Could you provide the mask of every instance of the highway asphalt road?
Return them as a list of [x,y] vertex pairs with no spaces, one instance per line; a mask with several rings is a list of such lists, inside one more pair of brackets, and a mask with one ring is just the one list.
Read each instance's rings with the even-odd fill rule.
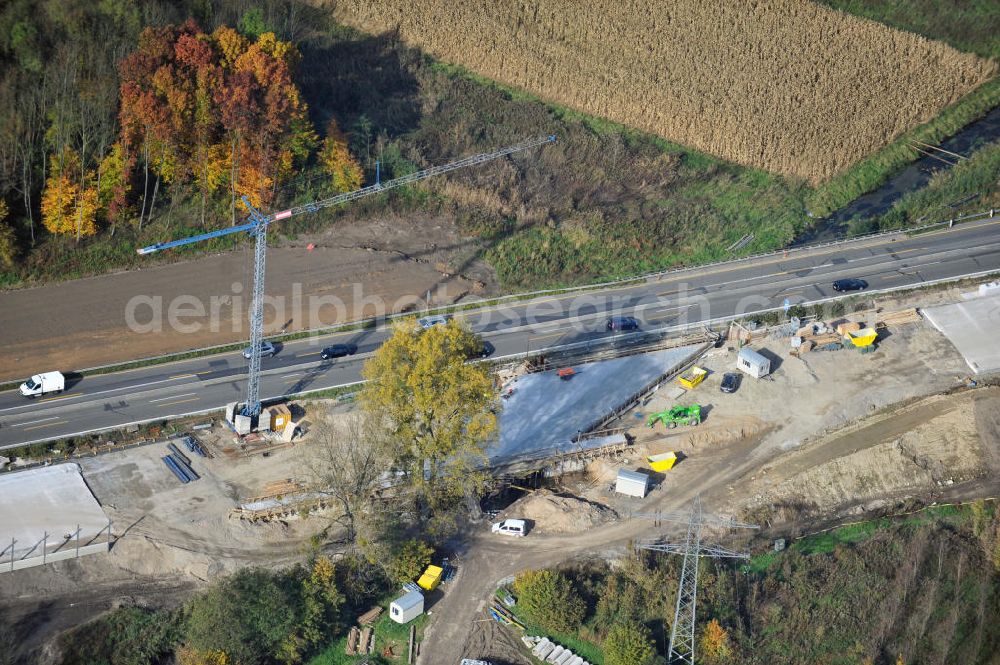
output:
[[[608,313],[632,314],[640,320],[644,330],[677,326],[757,311],[837,296],[831,287],[833,280],[850,276],[868,280],[870,290],[897,288],[1000,269],[1000,217],[909,237],[902,235],[874,238],[672,273],[636,284],[520,302],[478,313],[459,314],[496,347],[494,358],[613,336],[605,327]],[[69,377],[65,393],[28,400],[15,391],[0,392],[0,449],[143,422],[213,410],[244,398],[246,362],[239,353],[228,353],[104,375]],[[302,392],[358,383],[362,362],[389,334],[385,329],[373,329],[285,343],[274,357],[262,359],[261,397],[265,400]],[[356,356],[323,362],[319,356],[322,347],[339,341],[359,345]],[[41,358],[33,371],[51,370]],[[627,333],[618,338],[627,343]]]

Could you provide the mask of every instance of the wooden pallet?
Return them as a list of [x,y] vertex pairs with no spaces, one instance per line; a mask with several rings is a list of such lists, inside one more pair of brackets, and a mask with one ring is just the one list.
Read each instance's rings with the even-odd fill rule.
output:
[[352,626],[349,631],[348,638],[345,650],[345,655],[353,656],[358,654],[358,644],[360,640],[360,632],[358,628]]
[[358,624],[361,626],[366,626],[374,623],[382,613],[383,608],[379,606],[371,609],[358,617]]
[[878,317],[878,322],[881,327],[893,326],[919,322],[922,318],[916,308],[911,308],[894,312],[884,313]]
[[827,345],[827,344],[838,343],[842,340],[842,336],[834,332],[824,334],[806,337],[803,338],[803,346],[806,342],[810,342],[813,344],[813,348],[821,347]]
[[366,626],[361,631],[361,638],[358,650],[358,654],[368,654],[372,653],[372,648],[374,644],[374,632],[372,626]]
[[279,481],[273,481],[266,484],[263,488],[261,494],[254,496],[241,499],[241,503],[247,503],[284,496],[292,495],[303,492],[305,489],[302,483],[297,482],[292,479],[287,479]]

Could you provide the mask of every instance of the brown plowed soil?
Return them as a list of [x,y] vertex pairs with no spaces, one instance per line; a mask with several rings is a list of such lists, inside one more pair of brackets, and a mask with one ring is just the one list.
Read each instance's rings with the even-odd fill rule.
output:
[[[144,269],[0,293],[5,352],[0,358],[0,381],[20,379],[34,372],[55,369],[69,371],[248,339],[246,320],[252,288],[252,247],[246,242],[241,250],[181,262]],[[268,249],[266,294],[284,307],[265,304],[266,329],[269,334],[327,326],[376,314],[376,302],[385,303],[386,313],[398,312],[409,303],[423,303],[429,290],[433,304],[446,304],[475,295],[488,295],[496,290],[493,270],[478,258],[477,242],[463,237],[454,226],[436,219],[402,220],[390,218],[360,224],[335,226],[322,233]],[[135,296],[162,300],[162,331],[134,333],[127,324],[126,309]],[[137,306],[133,320],[148,325],[152,317],[150,305]],[[202,304],[204,315],[186,316],[192,306],[178,297]],[[175,317],[187,330],[170,327],[170,303],[181,316]],[[343,309],[316,299],[334,297],[347,304]],[[218,316],[212,317],[213,297]]]

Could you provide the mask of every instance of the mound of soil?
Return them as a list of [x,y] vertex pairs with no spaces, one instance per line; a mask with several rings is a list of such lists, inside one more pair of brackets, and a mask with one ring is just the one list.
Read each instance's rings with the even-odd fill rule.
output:
[[504,517],[527,519],[533,522],[533,530],[546,533],[575,533],[587,530],[617,518],[617,513],[609,507],[572,496],[559,495],[547,490],[539,490],[519,499],[511,505],[505,513]]

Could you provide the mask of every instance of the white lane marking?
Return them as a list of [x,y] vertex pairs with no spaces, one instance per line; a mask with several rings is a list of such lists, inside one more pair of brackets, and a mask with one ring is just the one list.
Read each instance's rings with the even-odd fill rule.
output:
[[663,312],[690,308],[694,306],[693,304],[684,305],[665,307],[655,305],[643,307],[644,306],[637,307],[636,310],[644,313],[653,312]]
[[185,397],[195,395],[198,393],[192,392],[190,393],[181,394],[177,395],[173,395],[166,397],[155,399],[147,400],[151,403],[154,403],[167,400],[174,399],[181,397]]
[[[165,379],[139,384],[132,385],[90,393],[76,393],[72,395],[67,395],[43,401],[54,401],[71,397],[85,397],[89,398],[109,393],[122,392],[133,392],[139,388],[170,382],[175,379]],[[28,404],[0,410],[0,413],[26,408],[30,408],[33,405]]]
[[57,416],[50,417],[36,420],[19,423],[12,424],[11,426],[15,427],[19,427],[47,421],[57,419]]
[[56,421],[24,428],[24,431],[27,431],[66,423],[69,421],[63,420],[58,420]]

